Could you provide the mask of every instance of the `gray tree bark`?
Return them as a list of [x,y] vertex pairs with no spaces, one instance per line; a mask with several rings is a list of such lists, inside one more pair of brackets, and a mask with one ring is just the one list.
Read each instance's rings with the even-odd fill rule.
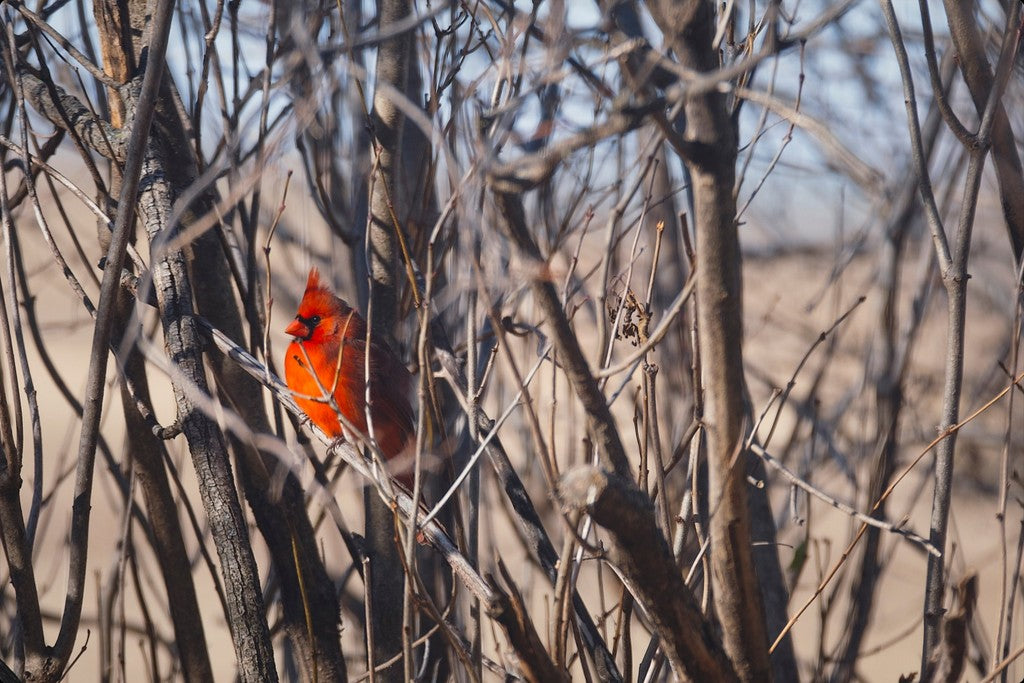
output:
[[[370,117],[371,173],[369,184],[369,220],[367,228],[366,253],[369,276],[371,282],[368,313],[372,335],[391,341],[397,317],[400,288],[399,217],[405,214],[398,193],[401,164],[400,156],[404,116],[390,92],[404,93],[412,44],[412,33],[404,33],[384,39],[378,47],[375,89]],[[402,651],[403,591],[405,580],[396,543],[394,512],[372,491],[367,489],[365,493],[366,521],[366,554],[370,561],[370,591],[373,609],[372,623],[367,626],[374,636],[370,662],[377,664],[390,658]],[[412,12],[410,0],[379,0],[377,4],[380,31],[384,33]],[[399,682],[403,680],[403,667],[394,665],[378,675],[378,680]]]
[[[766,681],[771,679],[764,607],[752,555],[745,472],[748,454],[743,451],[745,424],[742,342],[741,262],[733,193],[737,147],[736,132],[722,93],[711,92],[689,99],[685,107],[686,123],[682,153],[692,179],[697,260],[697,298],[698,341],[705,392],[705,420],[709,473],[709,502],[713,595],[725,647],[742,681]],[[710,43],[715,29],[714,5],[700,0],[677,2],[655,0],[647,4],[682,66],[701,74],[718,68],[718,58]]]

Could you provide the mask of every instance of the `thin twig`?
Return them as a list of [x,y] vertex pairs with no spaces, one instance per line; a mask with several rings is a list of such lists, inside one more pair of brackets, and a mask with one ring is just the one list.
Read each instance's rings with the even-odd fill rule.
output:
[[783,475],[786,480],[799,488],[863,523],[904,537],[909,541],[920,545],[930,554],[936,557],[941,557],[941,552],[929,541],[912,531],[860,512],[851,506],[836,499],[799,477],[757,443],[750,444],[750,450],[761,458],[764,462]]
[[71,525],[70,564],[67,594],[69,598],[54,649],[54,656],[62,670],[71,655],[78,628],[82,605],[88,538],[88,526],[95,454],[104,389],[109,342],[115,314],[115,303],[126,248],[133,224],[135,201],[148,144],[149,130],[156,107],[174,4],[173,0],[160,0],[154,13],[151,43],[148,47],[148,59],[127,148],[122,187],[118,203],[119,208],[107,256],[107,267],[103,276],[91,351],[79,449],[79,465],[75,486],[75,499],[81,503],[75,506]]

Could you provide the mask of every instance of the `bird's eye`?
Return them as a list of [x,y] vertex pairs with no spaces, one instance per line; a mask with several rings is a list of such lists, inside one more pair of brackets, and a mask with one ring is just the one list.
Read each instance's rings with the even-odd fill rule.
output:
[[321,321],[321,317],[316,315],[310,317],[308,321],[311,327],[317,327]]

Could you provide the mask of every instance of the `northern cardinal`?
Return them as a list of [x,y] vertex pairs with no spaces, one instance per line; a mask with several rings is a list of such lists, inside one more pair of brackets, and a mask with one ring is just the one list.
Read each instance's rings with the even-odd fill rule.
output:
[[[309,273],[306,288],[296,316],[284,331],[295,338],[288,348],[285,359],[285,379],[299,406],[328,436],[353,438],[339,418],[338,412],[366,438],[370,434],[366,413],[365,355],[366,351],[367,324],[359,314],[321,282],[317,268],[313,267]],[[369,402],[374,436],[385,459],[394,459],[414,443],[413,411],[408,398],[411,374],[383,340],[372,339],[369,351]],[[338,411],[323,397],[332,393]]]

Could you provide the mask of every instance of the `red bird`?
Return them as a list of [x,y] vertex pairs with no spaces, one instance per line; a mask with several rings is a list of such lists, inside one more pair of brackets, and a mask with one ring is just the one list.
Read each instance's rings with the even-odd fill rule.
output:
[[[367,423],[365,369],[367,324],[359,314],[320,281],[318,270],[314,266],[310,271],[305,292],[295,318],[284,331],[295,338],[288,348],[285,359],[285,379],[297,403],[316,425],[331,437],[352,439],[352,435],[339,419],[338,412],[366,438],[371,434]],[[372,419],[373,434],[385,459],[394,459],[414,443],[413,411],[408,398],[411,374],[383,340],[372,340],[370,347],[369,415]],[[326,399],[332,394],[338,410]]]

